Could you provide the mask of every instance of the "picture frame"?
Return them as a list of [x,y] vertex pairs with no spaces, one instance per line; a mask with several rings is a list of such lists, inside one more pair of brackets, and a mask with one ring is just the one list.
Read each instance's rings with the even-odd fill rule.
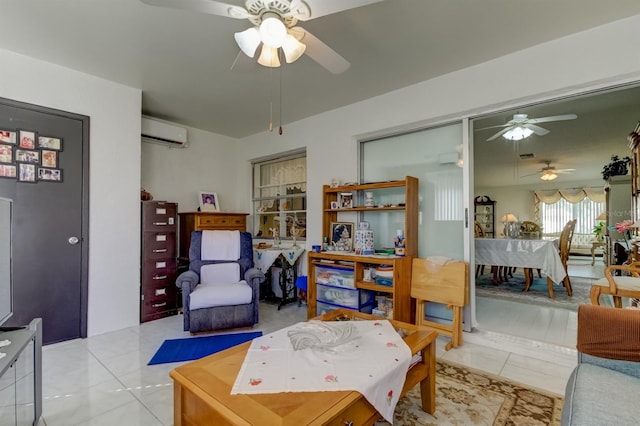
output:
[[353,194],[350,192],[342,192],[337,195],[339,195],[338,200],[339,204],[339,208],[353,208]]
[[12,164],[13,165],[8,165],[0,164],[0,178],[7,178],[16,179],[16,169],[17,171],[16,165]]
[[20,130],[19,133],[18,147],[25,149],[31,149],[31,150],[36,148],[36,132],[24,130]]
[[32,150],[24,149],[16,149],[15,156],[15,162],[34,164],[40,164],[40,152]]
[[219,200],[216,192],[208,191],[200,191],[199,194],[199,203],[200,211],[205,212],[220,212],[220,207]]
[[13,146],[9,145],[0,144],[0,163],[12,163],[13,161]]
[[339,208],[339,204],[338,201],[332,201],[330,207],[332,209],[337,209]]
[[38,147],[51,150],[62,151],[62,139],[53,137],[45,136],[39,136],[38,139]]
[[353,244],[354,222],[331,222],[331,244],[334,250],[341,251],[353,251]]
[[57,155],[58,157],[58,152],[54,150],[42,149],[41,152],[41,163],[42,167],[49,168],[54,168],[58,167],[58,162]]
[[15,131],[5,130],[0,130],[0,142],[3,143],[16,144],[16,133]]
[[38,167],[38,175],[37,177],[39,181],[45,181],[62,182],[62,170],[54,168],[48,168]]
[[36,183],[36,168],[35,164],[21,163],[18,166],[18,174],[17,179],[21,182],[27,182]]

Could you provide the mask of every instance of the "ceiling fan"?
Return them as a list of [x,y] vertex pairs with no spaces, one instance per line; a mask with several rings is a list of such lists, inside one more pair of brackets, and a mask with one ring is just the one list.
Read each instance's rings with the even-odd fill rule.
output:
[[257,61],[261,65],[269,67],[280,67],[280,48],[287,63],[292,63],[305,54],[332,73],[337,74],[345,72],[351,64],[335,51],[308,31],[296,25],[298,21],[306,21],[323,16],[378,2],[383,0],[247,0],[244,7],[228,4],[213,0],[140,0],[144,3],[154,6],[160,6],[216,15],[238,19],[248,19],[254,26],[244,31],[235,33],[235,40],[242,51],[249,57],[253,58],[258,48],[262,43],[261,53]]
[[572,120],[577,118],[577,114],[569,114],[543,117],[539,118],[528,118],[527,114],[516,113],[510,121],[503,125],[492,126],[477,130],[482,130],[494,128],[504,127],[504,128],[486,140],[490,141],[502,136],[506,139],[513,140],[513,141],[525,139],[535,133],[536,135],[541,136],[548,134],[550,131],[535,124],[539,123],[557,121]]
[[546,181],[550,181],[556,179],[558,176],[558,174],[567,174],[576,171],[576,169],[557,169],[553,166],[551,166],[551,161],[544,161],[547,167],[544,167],[538,172],[532,174],[521,176],[524,177],[532,176],[540,174],[540,179]]

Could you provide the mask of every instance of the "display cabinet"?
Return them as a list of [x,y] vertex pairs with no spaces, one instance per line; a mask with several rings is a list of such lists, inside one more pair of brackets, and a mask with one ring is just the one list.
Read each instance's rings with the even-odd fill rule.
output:
[[496,202],[491,200],[488,196],[479,196],[475,198],[474,205],[474,220],[480,224],[484,232],[484,236],[490,238],[495,238],[495,206]]
[[[392,309],[389,313],[390,318],[413,323],[415,316],[415,307],[410,296],[411,268],[412,258],[418,255],[418,200],[419,182],[417,178],[409,176],[402,180],[333,187],[327,185],[323,187],[322,235],[331,242],[332,224],[353,221],[355,230],[359,221],[367,221],[375,236],[376,254],[357,255],[352,251],[328,250],[336,247],[329,246],[320,252],[309,252],[308,257],[308,283],[307,294],[308,318],[312,318],[324,311],[340,307],[365,312],[376,307],[371,301],[383,297],[389,301]],[[404,256],[392,254],[397,230],[402,230],[404,237]],[[385,280],[377,280],[372,276],[371,271],[385,269]],[[350,194],[349,203],[343,205],[340,201],[344,194]],[[357,289],[359,293],[356,298],[349,289]]]

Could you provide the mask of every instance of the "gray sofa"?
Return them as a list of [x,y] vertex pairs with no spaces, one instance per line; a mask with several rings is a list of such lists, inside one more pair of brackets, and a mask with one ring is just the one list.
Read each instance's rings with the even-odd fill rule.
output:
[[587,305],[580,305],[578,311],[578,365],[572,373],[566,386],[565,401],[562,416],[562,425],[640,425],[640,415],[636,412],[640,390],[640,310],[635,310]]

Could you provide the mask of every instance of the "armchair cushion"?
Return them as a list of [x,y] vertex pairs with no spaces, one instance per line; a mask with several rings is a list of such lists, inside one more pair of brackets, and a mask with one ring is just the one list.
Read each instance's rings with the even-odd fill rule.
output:
[[212,230],[202,230],[201,251],[201,260],[218,260],[235,261],[240,258],[241,250],[240,235],[240,231]]
[[252,288],[244,281],[228,283],[199,284],[192,293],[191,291],[189,304],[191,310],[195,310],[205,308],[209,308],[221,306],[230,306],[248,304],[252,302],[253,295]]
[[203,284],[232,283],[240,282],[240,265],[236,262],[226,263],[209,264],[201,266],[200,281]]

